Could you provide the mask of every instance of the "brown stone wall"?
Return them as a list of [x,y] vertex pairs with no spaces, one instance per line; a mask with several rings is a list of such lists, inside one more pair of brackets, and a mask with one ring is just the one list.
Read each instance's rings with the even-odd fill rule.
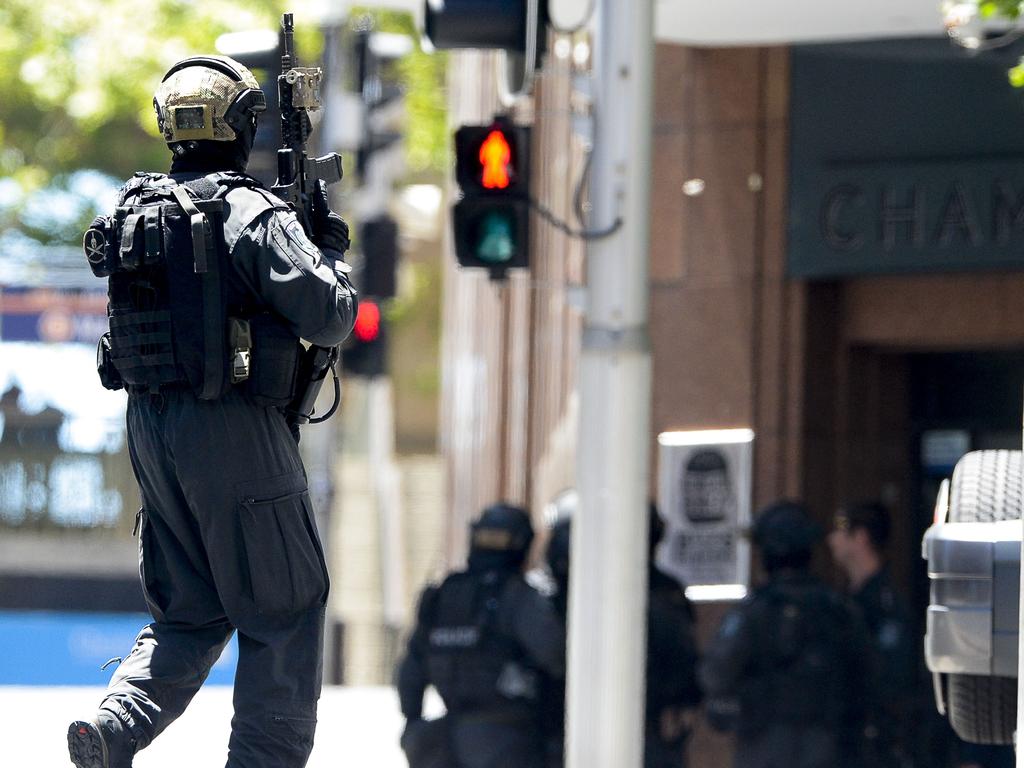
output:
[[[785,48],[701,50],[661,44],[657,52],[651,262],[651,329],[654,354],[653,433],[674,429],[752,427],[756,430],[755,499],[758,504],[783,494],[799,493],[799,470],[805,290],[785,280],[785,248],[788,87],[788,53]],[[704,181],[703,193],[688,197],[682,185],[693,178]]]
[[[657,49],[651,261],[651,332],[654,356],[652,441],[662,430],[749,427],[756,430],[754,500],[757,506],[780,496],[801,494],[804,405],[807,289],[785,279],[785,242],[788,121],[788,51],[782,48],[701,50],[661,44]],[[716,768],[730,764],[730,741],[700,724],[689,749],[692,768]],[[699,608],[699,636],[707,643],[727,607],[707,604]],[[704,182],[701,194],[686,195],[683,183],[697,178]]]

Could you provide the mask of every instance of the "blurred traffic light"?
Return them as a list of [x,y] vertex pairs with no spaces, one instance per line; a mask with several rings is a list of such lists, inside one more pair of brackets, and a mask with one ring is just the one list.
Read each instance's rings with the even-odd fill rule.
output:
[[387,371],[387,347],[385,322],[380,305],[375,299],[360,299],[357,316],[352,332],[342,349],[342,367],[345,372],[353,376],[372,377],[385,375]]
[[398,225],[392,217],[386,214],[361,223],[359,231],[359,242],[363,257],[360,285],[360,295],[381,299],[393,298],[396,294],[396,273],[398,257]]
[[536,5],[537,21],[537,51],[543,50],[542,40],[548,17],[546,0],[446,0],[442,4],[432,0],[425,0],[424,26],[426,35],[436,49],[464,48],[501,49],[518,53],[525,53],[527,49],[528,22],[531,4]]
[[454,207],[454,231],[457,258],[461,266],[488,268],[494,277],[501,277],[508,268],[524,268],[529,266],[529,128],[515,125],[505,118],[498,118],[489,126],[462,126],[455,134],[456,176],[464,197]]
[[405,35],[373,31],[371,22],[364,21],[362,26],[354,32],[353,46],[355,85],[362,103],[362,119],[361,134],[356,157],[356,171],[360,179],[365,177],[370,160],[374,154],[387,149],[402,139],[404,118],[404,93],[395,64],[415,48],[412,39]]

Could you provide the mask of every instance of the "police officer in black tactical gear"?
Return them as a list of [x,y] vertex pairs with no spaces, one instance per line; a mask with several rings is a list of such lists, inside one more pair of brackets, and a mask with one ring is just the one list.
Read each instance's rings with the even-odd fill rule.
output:
[[122,188],[115,213],[95,220],[83,242],[93,272],[109,279],[109,331],[100,342],[99,369],[104,386],[128,390],[127,438],[143,505],[136,520],[144,594],[153,618],[116,670],[94,718],[73,723],[67,733],[71,758],[78,768],[123,768],[184,711],[236,630],[239,649],[228,767],[304,767],[312,747],[321,684],[323,627],[329,578],[311,507],[304,470],[285,412],[299,387],[300,338],[324,347],[339,344],[350,331],[358,307],[342,256],[348,245],[347,226],[322,203],[308,235],[288,207],[244,172],[265,98],[251,72],[229,57],[203,56],[185,59],[167,71],[154,100],[160,128],[173,154],[170,174],[138,173]]
[[[440,585],[427,588],[420,599],[417,622],[409,641],[408,651],[398,668],[398,690],[402,712],[408,721],[402,742],[412,768],[542,768],[544,764],[543,692],[550,689],[547,680],[564,678],[565,638],[563,624],[548,601],[524,580],[522,570],[534,535],[527,511],[504,503],[486,507],[478,521],[472,525],[468,569],[450,574]],[[422,721],[422,698],[427,685],[436,687],[449,713],[442,723]],[[447,738],[448,755],[441,756],[436,751],[439,731]],[[423,747],[424,740],[430,740],[433,752]]]
[[873,644],[878,667],[877,689],[871,700],[875,705],[869,713],[865,736],[865,763],[880,768],[904,766],[910,759],[915,697],[920,691],[916,645],[910,627],[909,612],[892,585],[888,570],[885,552],[890,533],[890,514],[879,502],[862,502],[845,506],[836,514],[827,540],[833,559],[846,575],[850,598],[859,609]]
[[[702,697],[696,677],[697,651],[695,638],[693,609],[681,584],[655,567],[655,551],[665,529],[654,504],[650,508],[646,674],[645,735],[644,768],[683,768],[686,764],[686,748],[695,709]],[[553,525],[546,551],[546,562],[557,587],[553,599],[561,615],[566,619],[569,582],[571,519],[564,518]],[[549,719],[560,724],[564,719],[564,695],[558,698],[563,708]],[[559,730],[557,737],[558,760],[551,763],[561,766],[563,733]]]
[[761,511],[752,528],[752,541],[759,549],[768,580],[725,617],[698,668],[713,726],[734,728],[737,736],[735,768],[832,768],[859,764],[859,740],[866,711],[871,662],[866,632],[854,608],[809,573],[812,548],[820,533],[801,504],[783,500]]

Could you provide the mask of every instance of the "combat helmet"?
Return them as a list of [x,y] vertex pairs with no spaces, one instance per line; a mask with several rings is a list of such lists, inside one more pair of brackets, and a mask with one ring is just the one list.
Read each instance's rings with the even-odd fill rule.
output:
[[534,537],[534,533],[530,517],[525,509],[505,503],[495,503],[484,509],[479,519],[470,526],[470,566],[517,566],[525,560]]
[[780,501],[770,505],[759,513],[750,531],[752,542],[759,547],[765,561],[780,564],[809,559],[812,548],[821,535],[821,528],[811,519],[805,506],[801,503],[793,501]]
[[233,141],[248,129],[254,127],[256,115],[266,110],[266,98],[253,74],[242,64],[227,56],[191,56],[172,66],[164,76],[155,93],[154,102],[159,128],[166,142],[177,152],[184,151],[192,141]]

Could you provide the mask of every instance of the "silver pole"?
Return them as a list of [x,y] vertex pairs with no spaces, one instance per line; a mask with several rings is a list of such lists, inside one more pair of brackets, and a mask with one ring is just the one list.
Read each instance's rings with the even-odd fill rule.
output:
[[580,424],[576,471],[581,507],[573,525],[569,638],[567,758],[569,768],[640,768],[643,753],[644,661],[646,642],[646,607],[651,368],[647,323],[650,173],[651,165],[653,38],[653,0],[599,0],[593,68],[597,122],[590,192],[593,228],[602,228],[621,218],[621,227],[607,238],[591,241],[587,256],[587,300],[579,376]]

